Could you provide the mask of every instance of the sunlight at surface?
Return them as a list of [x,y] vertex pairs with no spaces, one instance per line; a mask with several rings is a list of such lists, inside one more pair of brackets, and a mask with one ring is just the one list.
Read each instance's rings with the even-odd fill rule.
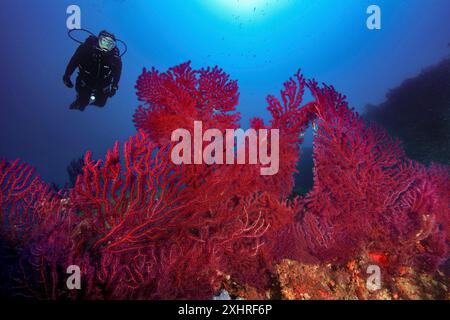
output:
[[292,0],[200,0],[201,3],[220,14],[227,15],[231,14],[236,16],[249,17],[251,16],[256,19],[262,19],[269,16],[273,14],[279,10],[285,8],[288,4],[292,3]]

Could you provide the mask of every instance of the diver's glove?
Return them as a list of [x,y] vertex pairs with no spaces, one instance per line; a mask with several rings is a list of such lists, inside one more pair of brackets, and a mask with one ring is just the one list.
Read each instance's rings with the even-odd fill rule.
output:
[[111,97],[115,96],[116,92],[117,92],[118,88],[117,86],[112,86],[109,93],[109,97]]
[[69,76],[65,75],[63,77],[63,81],[65,85],[69,88],[73,88],[74,86],[74,85],[71,80]]

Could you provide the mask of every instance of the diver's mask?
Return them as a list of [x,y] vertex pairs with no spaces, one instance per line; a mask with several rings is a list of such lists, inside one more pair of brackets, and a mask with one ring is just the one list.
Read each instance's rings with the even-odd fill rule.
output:
[[102,51],[109,52],[113,50],[116,46],[116,42],[114,38],[112,36],[105,34],[101,33],[99,37],[99,47]]

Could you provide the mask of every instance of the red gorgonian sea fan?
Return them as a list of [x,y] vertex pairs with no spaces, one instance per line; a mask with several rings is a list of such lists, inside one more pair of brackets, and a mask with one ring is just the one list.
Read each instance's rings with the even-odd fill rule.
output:
[[345,261],[364,250],[383,252],[388,257],[393,268],[402,265],[415,265],[432,272],[448,257],[449,239],[449,172],[448,167],[435,165],[429,168],[407,159],[397,141],[389,137],[384,130],[373,125],[367,127],[358,115],[348,108],[345,98],[335,92],[333,88],[325,86],[321,88],[312,81],[309,86],[315,98],[316,118],[319,127],[314,140],[314,186],[312,191],[302,199],[303,207],[300,213],[299,234],[308,244],[308,248],[323,260],[334,261]]
[[[68,298],[99,299],[208,299],[217,293],[226,278],[262,291],[269,286],[275,265],[285,257],[303,262],[343,263],[360,255],[375,252],[383,257],[383,265],[393,273],[402,265],[414,266],[421,271],[434,272],[449,255],[449,167],[435,165],[427,168],[406,158],[396,141],[388,137],[382,129],[366,125],[333,88],[306,81],[299,72],[285,83],[279,99],[270,95],[267,100],[272,118],[267,124],[257,117],[251,121],[252,128],[280,129],[280,171],[274,176],[260,176],[259,165],[174,165],[170,159],[171,133],[176,128],[192,129],[194,121],[202,121],[205,129],[214,128],[221,130],[238,128],[239,114],[235,108],[238,102],[238,84],[219,68],[193,70],[188,62],[162,72],[144,70],[136,85],[138,98],[145,103],[137,109],[134,118],[138,133],[127,141],[121,149],[118,143],[107,153],[105,161],[93,160],[89,151],[85,156],[83,172],[78,178],[75,187],[57,195],[25,165],[15,162],[2,161],[0,165],[0,203],[2,246],[14,249],[17,259],[8,262],[14,279],[19,279],[19,294],[46,299]],[[299,157],[303,134],[313,120],[318,126],[314,140],[314,188],[308,195],[292,199],[293,177]],[[69,290],[65,287],[66,267],[77,264],[82,272],[82,290]],[[302,100],[306,87],[312,92],[314,100],[305,104]]]

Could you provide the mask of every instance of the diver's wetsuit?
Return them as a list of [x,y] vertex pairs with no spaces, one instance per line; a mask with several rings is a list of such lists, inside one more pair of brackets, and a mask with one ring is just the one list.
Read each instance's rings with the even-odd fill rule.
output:
[[75,86],[77,93],[77,99],[71,104],[71,108],[83,111],[90,102],[91,95],[95,95],[95,101],[93,104],[99,107],[104,107],[109,96],[113,96],[116,92],[121,75],[122,67],[122,63],[117,47],[109,52],[101,51],[98,47],[98,38],[94,36],[90,36],[85,42],[80,45],[67,66],[64,77],[70,80],[70,77],[77,67],[79,70]]

